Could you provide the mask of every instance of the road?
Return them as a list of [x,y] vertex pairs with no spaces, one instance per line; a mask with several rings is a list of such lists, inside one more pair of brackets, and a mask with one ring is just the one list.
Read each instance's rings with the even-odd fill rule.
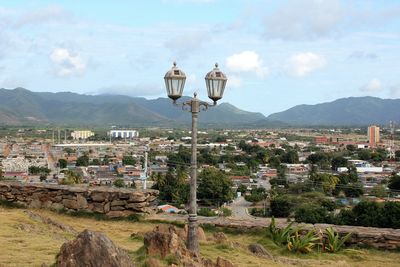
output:
[[248,207],[252,206],[251,205],[251,202],[246,201],[243,196],[239,197],[241,198],[236,199],[229,205],[232,211],[232,216],[233,218],[242,219],[252,219],[255,217],[250,216],[247,211]]

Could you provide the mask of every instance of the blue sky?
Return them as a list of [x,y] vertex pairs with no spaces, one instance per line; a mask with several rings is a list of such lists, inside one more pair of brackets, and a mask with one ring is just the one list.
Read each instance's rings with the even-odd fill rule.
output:
[[400,1],[374,1],[302,0],[282,1],[256,0],[250,1],[226,0],[94,1],[0,1],[0,87],[8,88],[23,87],[33,91],[67,91],[89,94],[122,94],[152,98],[165,96],[163,76],[175,60],[188,77],[184,94],[191,94],[196,90],[202,98],[206,98],[204,77],[217,61],[221,69],[228,75],[228,83],[223,100],[246,110],[261,112],[266,115],[286,109],[298,104],[315,104],[343,97],[371,95],[386,98],[400,98]]

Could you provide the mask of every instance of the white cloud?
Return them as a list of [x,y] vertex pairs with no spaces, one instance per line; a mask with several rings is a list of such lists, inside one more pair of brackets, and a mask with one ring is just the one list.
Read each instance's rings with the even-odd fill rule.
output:
[[78,55],[70,52],[68,49],[62,48],[55,48],[50,55],[50,59],[53,65],[55,72],[58,76],[65,77],[78,75],[82,75],[85,71],[87,66],[85,61]]
[[295,55],[292,56],[288,61],[287,69],[290,75],[300,77],[308,74],[325,66],[326,64],[326,60],[323,56],[310,52],[307,52],[303,53],[299,53]]
[[382,84],[380,80],[376,78],[373,78],[366,84],[361,87],[360,90],[364,92],[371,93],[378,92],[383,90],[383,88]]
[[262,61],[257,53],[253,51],[243,51],[243,52],[229,56],[226,60],[226,64],[228,69],[233,72],[255,72],[257,76],[261,77],[261,78],[266,76],[269,72],[268,67],[264,66]]
[[241,86],[241,79],[238,77],[234,75],[228,75],[228,79],[227,84],[228,87],[232,87],[237,88]]

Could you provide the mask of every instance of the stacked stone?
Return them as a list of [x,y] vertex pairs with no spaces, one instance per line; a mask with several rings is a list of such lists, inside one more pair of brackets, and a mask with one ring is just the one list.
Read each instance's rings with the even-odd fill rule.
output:
[[44,185],[40,184],[34,185],[27,185],[16,183],[0,183],[0,199],[33,208],[45,208],[55,210],[63,210],[61,209],[76,211],[95,212],[105,214],[110,217],[124,217],[134,213],[153,213],[156,209],[158,190],[144,190],[124,189],[105,187],[74,186],[56,185]]

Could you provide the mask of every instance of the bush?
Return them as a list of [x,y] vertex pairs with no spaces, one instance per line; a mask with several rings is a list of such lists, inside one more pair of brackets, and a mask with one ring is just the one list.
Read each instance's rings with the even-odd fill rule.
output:
[[120,188],[125,187],[125,184],[123,179],[117,178],[119,179],[116,179],[113,183],[114,186]]
[[220,214],[225,217],[228,217],[232,215],[232,211],[230,209],[223,207],[220,209]]
[[352,210],[342,209],[340,212],[335,218],[335,224],[342,225],[355,225],[356,218]]
[[325,199],[321,201],[321,206],[325,208],[329,211],[333,211],[337,208],[337,204],[333,201],[328,199]]
[[382,210],[381,205],[375,202],[370,202],[364,201],[359,203],[354,207],[352,211],[356,219],[355,221],[356,225],[364,226],[369,227],[379,227],[380,225],[381,211]]
[[296,222],[313,223],[311,224],[320,223],[332,223],[333,221],[333,217],[329,211],[324,207],[322,206],[318,206],[307,204],[303,204],[296,209],[295,214],[295,218]]
[[333,253],[337,252],[337,251],[341,250],[347,240],[351,237],[352,233],[348,233],[348,234],[342,237],[340,237],[339,233],[335,232],[333,228],[331,227],[330,227],[326,229],[326,239],[324,239],[323,245],[323,249],[326,251]]
[[311,230],[306,234],[304,235],[300,235],[298,230],[296,230],[288,239],[287,247],[289,251],[296,252],[304,253],[308,253],[311,252],[314,247],[318,244],[317,242],[320,238],[316,235],[315,230]]
[[291,213],[293,206],[291,202],[284,196],[277,196],[271,200],[270,207],[271,211],[271,215],[275,217],[288,217]]
[[212,217],[217,215],[209,208],[200,208],[197,213],[199,216]]
[[259,208],[251,208],[250,210],[249,208],[249,212],[252,216],[261,217],[270,217],[271,215],[271,211],[269,209]]

